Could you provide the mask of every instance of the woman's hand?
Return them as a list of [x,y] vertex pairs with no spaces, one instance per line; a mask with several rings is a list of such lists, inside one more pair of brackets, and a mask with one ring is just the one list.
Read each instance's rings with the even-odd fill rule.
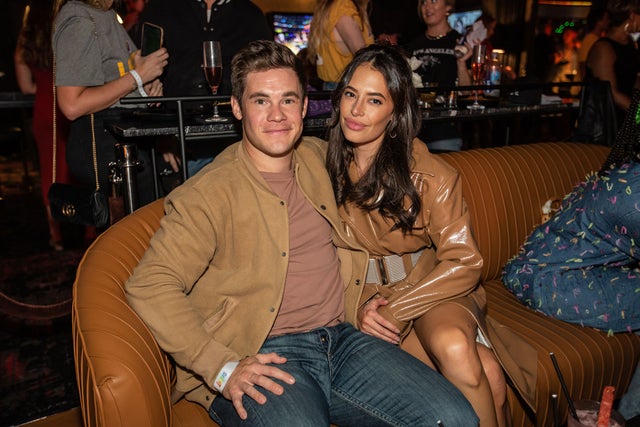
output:
[[377,310],[380,306],[384,306],[390,303],[389,301],[382,297],[373,298],[358,310],[358,321],[360,326],[360,330],[365,333],[381,339],[396,345],[400,344],[400,330],[391,322],[385,319]]
[[[144,85],[145,94],[146,92],[149,97],[158,97],[163,95],[163,83],[158,79],[156,79]],[[151,103],[148,107],[159,107],[162,103]]]
[[[472,56],[473,52],[473,46],[467,41],[465,41],[464,45],[467,49],[465,54],[457,59],[457,70],[458,84],[461,86],[467,86],[472,84],[471,77],[466,65],[467,60]],[[468,92],[460,92],[459,95],[466,95]]]
[[169,55],[165,47],[160,49],[146,56],[142,57],[139,49],[134,56],[135,69],[140,76],[144,84],[151,82],[160,76],[168,62]]
[[158,79],[156,79],[144,85],[145,92],[150,96],[162,96],[163,94],[163,86],[162,82]]

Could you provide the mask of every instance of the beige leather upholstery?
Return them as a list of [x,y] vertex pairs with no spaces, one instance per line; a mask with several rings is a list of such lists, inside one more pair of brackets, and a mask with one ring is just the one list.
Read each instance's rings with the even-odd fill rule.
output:
[[136,211],[111,227],[97,239],[87,251],[79,266],[74,287],[72,315],[76,370],[85,427],[96,426],[129,426],[134,427],[185,426],[216,426],[200,406],[186,402],[171,406],[170,395],[173,374],[170,360],[158,347],[152,335],[128,304],[124,292],[124,284],[143,254],[163,215],[162,200],[158,200]]
[[[640,336],[626,334],[607,337],[604,333],[571,325],[537,314],[521,305],[499,282],[502,265],[517,249],[540,218],[540,208],[547,199],[564,194],[589,171],[597,169],[606,156],[607,147],[562,143],[558,144],[536,144],[444,154],[444,158],[460,171],[464,179],[464,192],[471,211],[474,229],[485,263],[482,276],[489,296],[488,309],[492,316],[518,333],[538,349],[537,417],[526,412],[511,390],[509,396],[515,426],[552,426],[550,394],[563,395],[548,355],[551,350],[555,353],[574,398],[598,399],[604,385],[616,385],[618,398],[626,388],[640,356]],[[136,211],[104,232],[87,251],[79,266],[74,291],[72,316],[77,378],[85,426],[216,426],[200,406],[184,401],[171,406],[170,395],[173,373],[170,360],[159,348],[149,331],[127,304],[123,289],[124,283],[143,254],[162,217],[162,201],[157,201]],[[566,414],[566,400],[560,397],[560,412]]]

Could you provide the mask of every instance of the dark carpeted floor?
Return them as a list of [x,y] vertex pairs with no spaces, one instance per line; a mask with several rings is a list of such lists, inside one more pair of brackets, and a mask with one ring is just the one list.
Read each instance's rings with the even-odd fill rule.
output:
[[79,404],[74,370],[70,310],[72,287],[77,265],[83,253],[79,231],[70,226],[64,230],[68,249],[61,252],[53,252],[49,246],[45,213],[39,190],[39,180],[33,164],[28,165],[29,175],[24,175],[24,166],[17,155],[0,156],[0,409],[0,426],[12,426],[75,407]]

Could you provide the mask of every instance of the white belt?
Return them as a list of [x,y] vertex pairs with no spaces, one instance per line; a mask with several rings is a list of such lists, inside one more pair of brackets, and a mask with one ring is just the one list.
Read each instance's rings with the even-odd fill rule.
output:
[[[396,255],[391,255],[373,258],[370,258],[369,261],[366,279],[366,283],[370,283],[382,285],[387,285],[404,279],[407,275],[402,256]],[[422,254],[423,250],[410,254],[412,267],[415,265]]]

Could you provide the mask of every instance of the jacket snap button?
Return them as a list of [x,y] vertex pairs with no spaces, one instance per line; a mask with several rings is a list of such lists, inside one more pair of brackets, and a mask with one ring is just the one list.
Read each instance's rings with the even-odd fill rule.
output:
[[209,401],[210,400],[210,396],[208,395],[205,397],[206,401]]
[[326,210],[327,209],[325,205],[320,205],[320,207],[322,210]]
[[284,201],[280,201],[281,206],[284,206],[285,204],[285,202]]
[[360,281],[361,282],[358,278],[355,282],[356,285],[360,285]]
[[282,257],[286,257],[286,252],[283,252],[281,253]]
[[275,310],[274,306],[273,308],[272,306],[269,310],[270,312],[274,312]]

